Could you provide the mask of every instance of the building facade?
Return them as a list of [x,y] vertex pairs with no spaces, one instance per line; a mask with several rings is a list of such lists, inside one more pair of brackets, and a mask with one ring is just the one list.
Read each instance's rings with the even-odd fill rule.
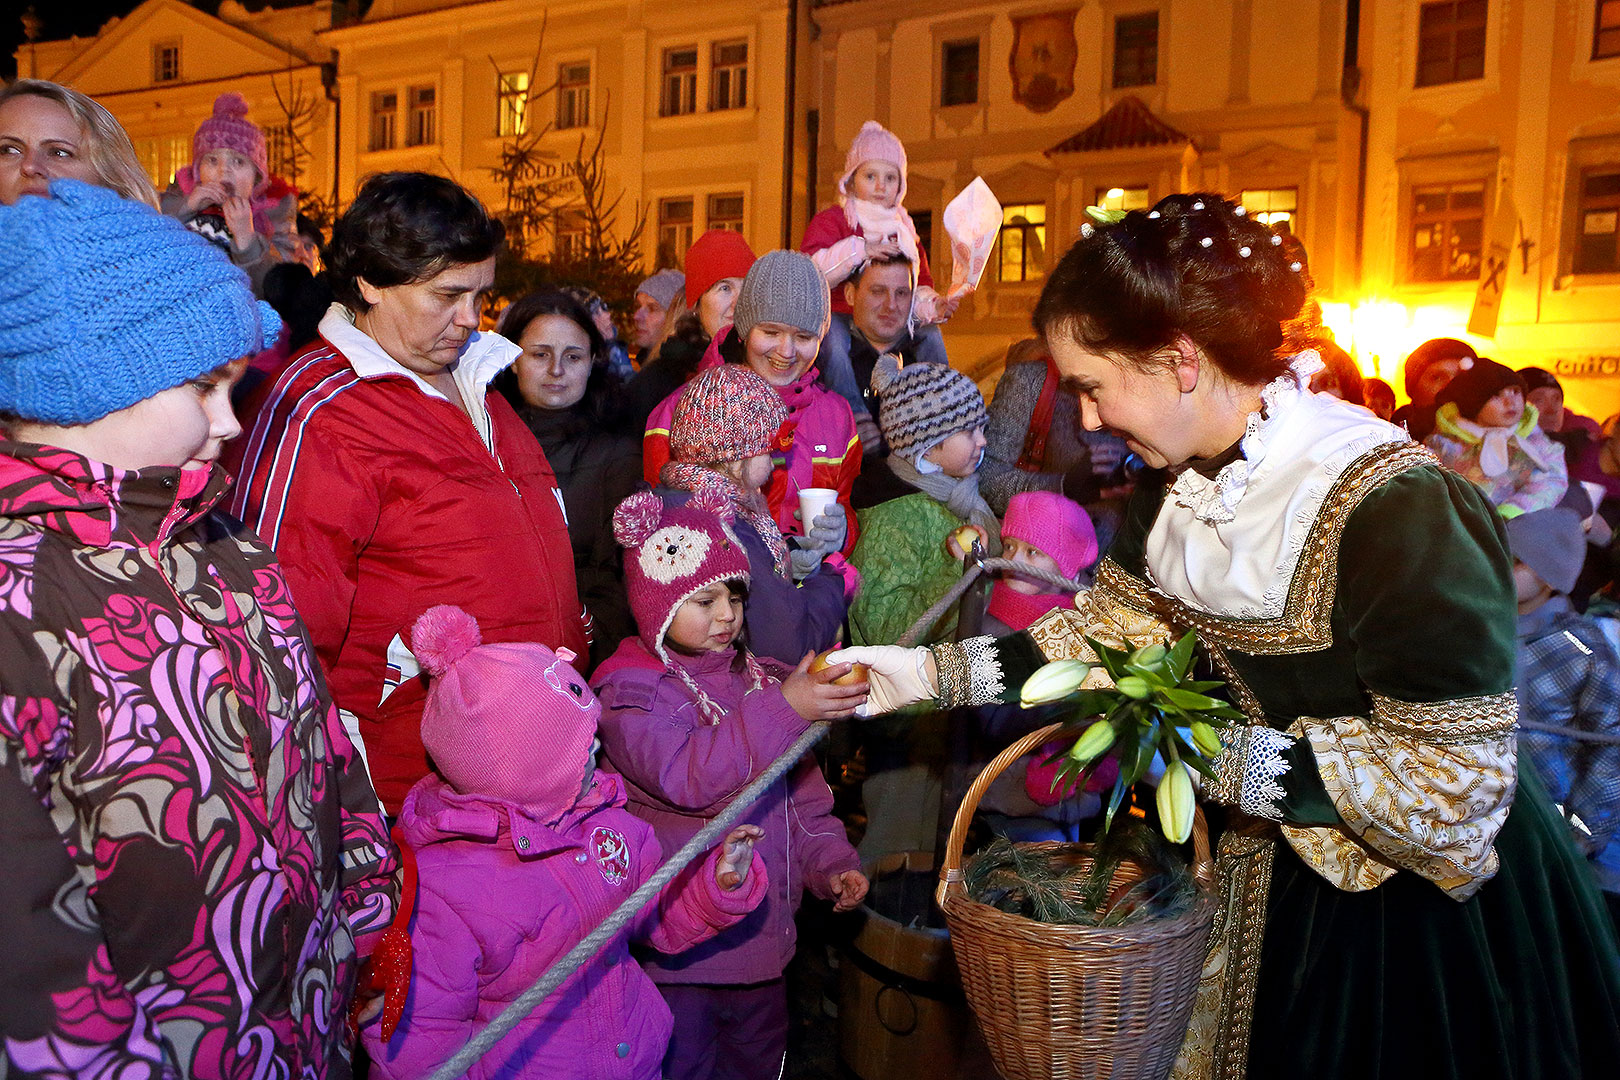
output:
[[[149,0],[90,39],[32,43],[18,52],[19,72],[70,83],[100,99],[122,120],[160,184],[189,156],[189,137],[221,89],[245,92],[282,168],[297,165],[299,187],[341,206],[373,171],[416,167],[453,176],[498,209],[509,207],[512,154],[521,152],[550,200],[541,253],[580,242],[566,165],[596,145],[622,225],[644,212],[647,264],[671,266],[706,227],[737,228],[760,250],[797,242],[809,215],[833,201],[848,142],[866,119],[877,119],[903,138],[910,160],[908,201],[941,285],[953,276],[941,219],[947,202],[976,176],[983,176],[1004,206],[1003,229],[980,289],[945,329],[955,364],[988,381],[1010,341],[1023,335],[1044,275],[1078,229],[1084,206],[1142,207],[1175,190],[1219,189],[1303,240],[1329,323],[1365,369],[1398,383],[1399,358],[1426,336],[1455,335],[1512,364],[1541,363],[1559,372],[1577,409],[1607,417],[1620,402],[1620,0],[1361,0],[1353,16],[1349,0],[731,0],[655,7],[640,0],[390,0],[313,3],[252,11],[229,0],[211,17],[177,0]],[[1488,316],[1467,328],[1478,295]]]

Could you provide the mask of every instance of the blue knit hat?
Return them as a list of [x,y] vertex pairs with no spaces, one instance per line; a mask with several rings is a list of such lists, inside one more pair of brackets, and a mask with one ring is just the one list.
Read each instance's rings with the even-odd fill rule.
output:
[[209,241],[144,205],[125,200],[112,191],[73,180],[52,182],[49,197],[25,196],[12,207],[0,206],[0,247],[8,263],[0,278],[0,408],[32,421],[68,425],[92,422],[276,342],[282,322],[270,306],[254,299],[247,276]]

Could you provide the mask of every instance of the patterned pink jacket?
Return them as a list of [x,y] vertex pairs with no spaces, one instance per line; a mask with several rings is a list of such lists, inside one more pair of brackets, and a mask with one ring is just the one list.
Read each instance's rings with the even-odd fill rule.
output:
[[119,470],[62,450],[0,441],[0,1043],[0,1073],[12,1077],[323,1077],[349,1075],[345,1014],[358,960],[393,916],[395,863],[374,793],[343,731],[273,554],[241,525],[210,512],[229,482],[223,471]]

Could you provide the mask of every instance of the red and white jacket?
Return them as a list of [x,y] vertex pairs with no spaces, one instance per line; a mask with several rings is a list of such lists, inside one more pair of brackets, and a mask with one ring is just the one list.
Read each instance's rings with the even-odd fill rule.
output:
[[452,602],[476,617],[486,642],[533,641],[587,656],[588,618],[577,597],[562,495],[537,440],[489,382],[519,354],[516,346],[493,334],[473,334],[454,375],[471,417],[388,355],[336,305],[321,322],[321,341],[297,358],[243,410],[251,433],[234,444],[227,464],[239,480],[230,509],[276,549],[338,704],[355,728],[378,794],[389,813],[397,813],[407,791],[429,771],[418,731],[426,687],[409,654],[409,628],[425,609]]

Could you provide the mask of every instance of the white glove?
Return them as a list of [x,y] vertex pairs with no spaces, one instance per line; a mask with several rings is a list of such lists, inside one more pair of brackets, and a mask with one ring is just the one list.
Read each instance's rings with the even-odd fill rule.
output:
[[856,714],[863,717],[882,715],[916,703],[933,699],[938,696],[937,678],[929,673],[930,652],[926,647],[907,648],[896,646],[868,646],[839,649],[828,656],[830,663],[858,663],[868,667],[869,694],[866,702],[856,709]]

